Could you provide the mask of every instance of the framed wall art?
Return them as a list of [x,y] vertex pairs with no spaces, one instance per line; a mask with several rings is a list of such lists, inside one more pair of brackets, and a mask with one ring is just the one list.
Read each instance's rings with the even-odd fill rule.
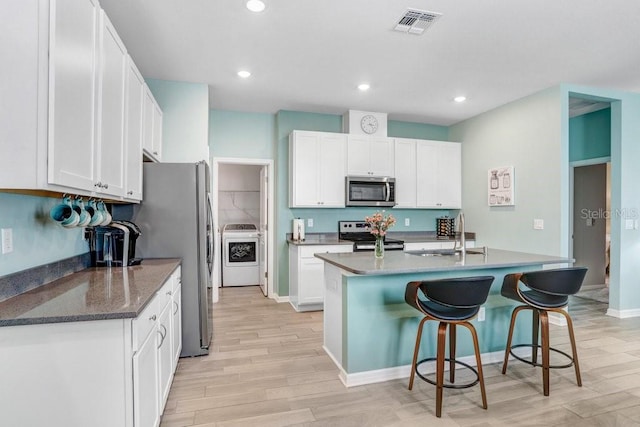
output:
[[515,206],[514,193],[514,166],[507,166],[505,167],[500,167],[490,168],[488,171],[488,206]]

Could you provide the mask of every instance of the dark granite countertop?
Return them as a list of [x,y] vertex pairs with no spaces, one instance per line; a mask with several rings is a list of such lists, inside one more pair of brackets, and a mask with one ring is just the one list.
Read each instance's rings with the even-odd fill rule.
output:
[[[288,232],[287,237],[288,244],[301,246],[310,245],[352,245],[354,242],[338,239],[338,233],[306,233],[305,240],[297,241],[292,239],[292,234]],[[435,231],[429,231],[425,232],[388,232],[389,238],[404,240],[405,243],[422,242],[453,242],[455,238],[438,238]],[[466,232],[466,240],[475,240],[475,233]]]
[[468,249],[465,256],[458,254],[447,256],[421,256],[420,252],[386,251],[383,259],[375,259],[372,252],[336,253],[318,253],[314,256],[347,272],[359,275],[383,275],[438,272],[445,271],[502,268],[534,265],[574,263],[574,260],[569,258],[526,253],[488,248],[485,254],[481,253],[482,249]]
[[181,263],[181,259],[144,259],[141,265],[123,268],[119,267],[107,268],[89,268],[70,275],[4,301],[0,303],[0,326],[9,326],[95,320],[136,318],[158,290]]

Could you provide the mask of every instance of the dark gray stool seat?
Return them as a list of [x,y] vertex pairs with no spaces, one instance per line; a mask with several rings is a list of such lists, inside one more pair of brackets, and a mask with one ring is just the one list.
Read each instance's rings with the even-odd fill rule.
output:
[[[525,363],[542,368],[543,374],[543,392],[545,396],[549,396],[549,369],[556,368],[565,368],[574,366],[578,386],[582,386],[572,321],[570,316],[564,309],[568,304],[568,297],[578,292],[584,279],[587,269],[583,267],[570,268],[543,270],[534,272],[510,274],[505,276],[501,290],[501,294],[505,297],[525,304],[515,308],[512,313],[503,366],[502,373],[506,373],[509,355]],[[572,356],[550,346],[548,312],[560,313],[567,321],[567,325],[572,348]],[[533,317],[532,343],[512,345],[513,333],[517,316],[522,310],[531,310]],[[560,365],[550,365],[550,351],[563,355],[568,359],[569,363]],[[513,352],[513,348],[532,347],[531,360],[524,359]],[[542,354],[542,363],[538,363],[537,358],[539,347]],[[539,340],[539,334],[541,330],[541,344]]]
[[[408,390],[412,390],[415,375],[432,384],[436,385],[436,416],[441,418],[443,388],[464,388],[473,386],[479,383],[481,388],[483,408],[487,410],[487,403],[477,334],[473,325],[469,322],[478,314],[480,307],[486,300],[494,277],[490,276],[447,279],[428,281],[415,281],[407,284],[405,292],[405,301],[425,315],[418,326],[409,385]],[[456,325],[460,325],[469,329],[473,340],[477,366],[477,370],[465,363],[456,360],[455,356],[456,348]],[[429,320],[439,321],[437,344],[437,357],[429,358],[417,361],[424,323]],[[476,376],[476,380],[465,384],[455,384],[455,368],[456,364],[471,370]],[[419,373],[418,368],[422,363],[436,360],[436,382]],[[450,384],[444,384],[444,371],[445,361],[450,362]],[[449,330],[449,357],[445,359],[445,345],[447,326]],[[423,294],[427,299],[420,298],[419,293]]]

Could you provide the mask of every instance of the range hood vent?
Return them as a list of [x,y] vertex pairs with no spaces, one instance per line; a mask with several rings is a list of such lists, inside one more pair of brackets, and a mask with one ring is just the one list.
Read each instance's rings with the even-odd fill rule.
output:
[[421,35],[441,17],[441,13],[425,11],[416,9],[407,9],[405,13],[400,18],[395,25],[394,30],[397,31],[417,35]]

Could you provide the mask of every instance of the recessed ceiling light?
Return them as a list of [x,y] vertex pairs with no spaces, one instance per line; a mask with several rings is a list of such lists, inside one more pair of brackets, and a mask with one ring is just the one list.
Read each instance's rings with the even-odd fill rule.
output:
[[363,83],[358,85],[358,89],[362,91],[366,91],[370,89],[370,85],[367,83]]
[[460,103],[466,101],[467,98],[464,96],[458,96],[454,98],[454,101]]
[[260,12],[264,10],[265,9],[265,5],[263,1],[259,0],[251,0],[247,1],[246,6],[250,11],[255,12]]
[[251,74],[250,72],[245,70],[240,70],[242,71],[238,71],[237,75],[242,78],[247,78],[251,76]]

